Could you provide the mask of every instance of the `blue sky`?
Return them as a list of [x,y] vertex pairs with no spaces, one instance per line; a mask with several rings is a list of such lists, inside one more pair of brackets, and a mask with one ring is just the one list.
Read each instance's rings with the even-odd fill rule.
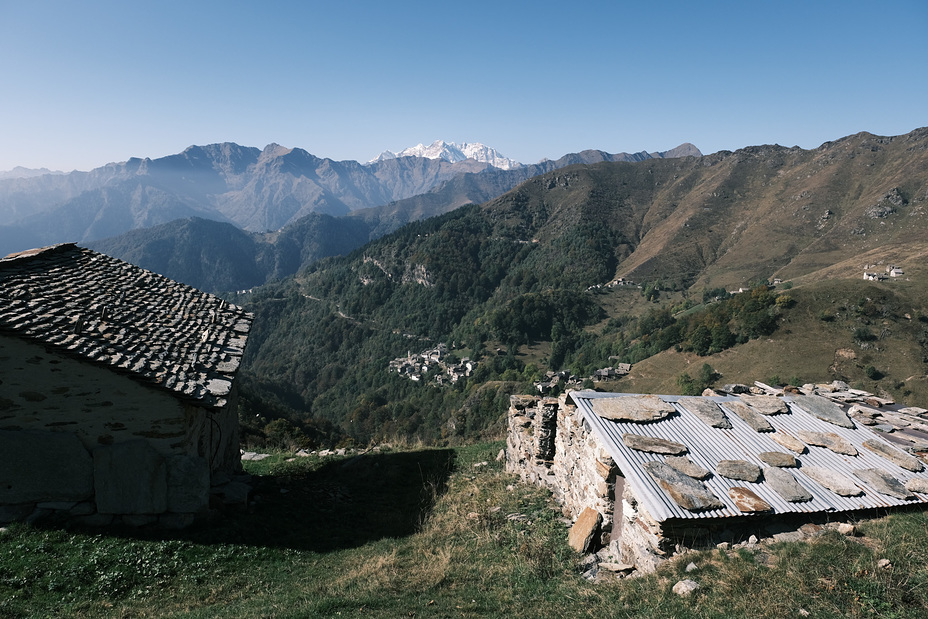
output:
[[438,140],[484,142],[512,158],[529,163],[589,148],[612,152],[668,149],[690,141],[706,153],[768,143],[807,148],[860,131],[894,136],[928,124],[928,1],[666,2],[473,0],[465,2],[268,1],[48,2],[41,0],[0,0],[0,171],[22,166],[85,170],[132,157],[158,157],[179,152],[190,145],[229,141],[260,148],[271,142],[303,148],[322,158],[367,160],[384,151]]

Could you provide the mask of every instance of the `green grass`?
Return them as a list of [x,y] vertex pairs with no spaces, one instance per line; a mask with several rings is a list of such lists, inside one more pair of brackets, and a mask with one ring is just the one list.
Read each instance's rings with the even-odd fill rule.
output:
[[[566,529],[546,492],[515,482],[495,459],[500,442],[454,449],[424,449],[328,459],[302,458],[289,462],[281,455],[248,466],[256,478],[256,504],[250,511],[229,512],[214,525],[176,534],[150,531],[68,531],[15,524],[0,536],[0,617],[512,617],[795,617],[804,608],[813,617],[916,617],[928,615],[928,518],[921,511],[899,514],[859,524],[863,537],[849,538],[830,533],[806,544],[778,544],[753,552],[690,552],[648,577],[591,584],[580,577],[577,557],[566,545]],[[680,599],[670,589],[681,578],[695,579],[702,586],[692,597]],[[685,566],[692,561],[699,569],[686,574]],[[888,569],[878,566],[883,557],[893,564]]]

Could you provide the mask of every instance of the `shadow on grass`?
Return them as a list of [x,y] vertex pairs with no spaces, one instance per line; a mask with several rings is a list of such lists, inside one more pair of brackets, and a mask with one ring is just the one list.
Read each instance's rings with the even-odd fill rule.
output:
[[445,489],[448,478],[454,466],[455,454],[452,449],[431,449],[421,451],[363,455],[352,458],[326,461],[313,468],[299,463],[278,467],[282,471],[253,477],[252,503],[248,508],[228,509],[213,523],[196,525],[186,530],[173,532],[153,529],[105,529],[98,532],[137,539],[178,539],[200,544],[232,544],[324,552],[356,547],[378,539],[403,537],[415,533]]

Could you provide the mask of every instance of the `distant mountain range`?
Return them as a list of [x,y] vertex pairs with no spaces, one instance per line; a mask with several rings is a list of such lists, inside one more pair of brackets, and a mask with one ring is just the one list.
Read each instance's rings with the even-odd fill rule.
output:
[[464,143],[459,145],[455,143],[449,143],[441,140],[437,140],[428,146],[421,144],[407,148],[399,152],[384,151],[377,158],[367,163],[374,163],[386,160],[404,157],[417,157],[443,160],[451,163],[455,163],[469,159],[488,164],[499,169],[508,170],[524,166],[520,162],[507,158],[494,149],[479,143]]
[[[270,144],[262,150],[230,143],[191,147],[178,154],[156,159],[133,158],[89,171],[0,179],[0,255],[24,249],[66,241],[85,243],[192,217],[227,223],[249,232],[274,232],[311,214],[342,216],[356,213],[370,228],[367,241],[411,220],[443,212],[470,202],[483,202],[506,191],[532,176],[581,160],[637,160],[650,157],[673,157],[700,153],[688,143],[666,153],[610,154],[590,150],[558,160],[504,170],[471,158],[456,161],[407,155],[368,164],[319,158],[302,149]],[[383,213],[369,210],[381,206]]]

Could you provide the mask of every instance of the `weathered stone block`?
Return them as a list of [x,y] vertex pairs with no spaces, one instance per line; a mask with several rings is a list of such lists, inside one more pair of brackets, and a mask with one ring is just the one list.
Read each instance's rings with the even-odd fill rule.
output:
[[594,509],[587,507],[581,513],[572,527],[569,534],[568,540],[569,546],[578,552],[586,552],[590,549],[590,545],[602,521],[602,516]]
[[34,431],[0,431],[0,504],[15,504],[45,501],[76,501],[88,498],[92,495],[94,488],[92,459],[76,436],[67,433]]
[[208,507],[210,484],[210,474],[208,464],[205,458],[186,455],[177,455],[167,458],[167,511],[182,513],[196,513]]
[[145,440],[134,440],[96,448],[93,453],[94,473],[97,509],[102,514],[157,514],[167,510],[167,468],[164,458],[159,454]]

